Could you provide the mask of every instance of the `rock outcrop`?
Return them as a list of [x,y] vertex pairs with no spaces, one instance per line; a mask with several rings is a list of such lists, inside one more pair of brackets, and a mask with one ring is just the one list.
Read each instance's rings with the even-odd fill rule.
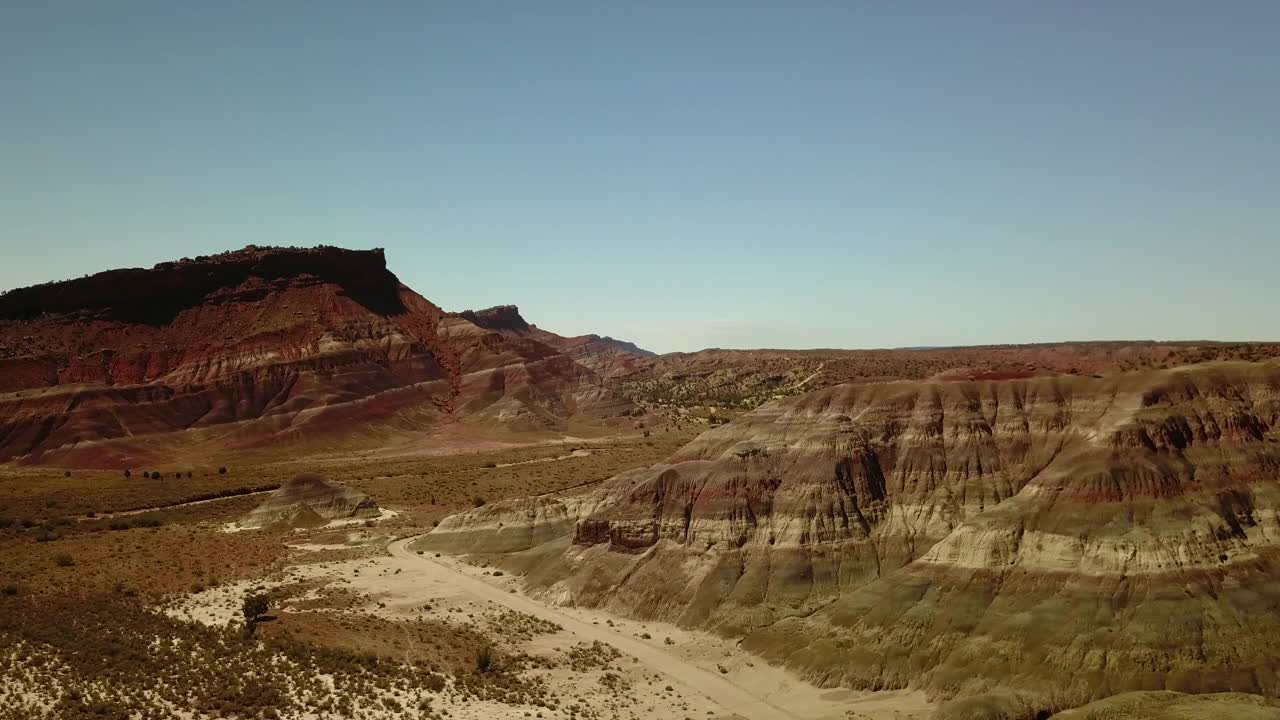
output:
[[238,524],[242,528],[289,527],[315,527],[336,520],[380,517],[380,509],[375,501],[363,493],[341,483],[312,474],[302,474],[292,479],[270,495],[266,501],[245,516]]
[[473,417],[518,428],[557,429],[573,418],[595,421],[632,414],[636,407],[604,385],[598,374],[552,346],[531,338],[514,338],[447,314],[403,284],[387,269],[382,250],[254,248],[140,269],[108,271],[84,278],[9,291],[0,297],[0,459],[96,466],[125,466],[165,461],[172,447],[203,443],[202,454],[292,441],[392,423],[393,429],[418,430]]
[[486,505],[464,514],[451,516],[441,521],[428,538],[428,546],[455,554],[479,554],[520,552],[572,536],[578,515],[576,498],[556,498],[534,497],[510,500],[496,505]]
[[[705,433],[662,464],[618,475],[593,492],[557,507],[490,507],[446,521],[423,545],[482,552],[497,526],[506,536],[497,561],[525,574],[528,588],[554,599],[741,636],[744,646],[823,684],[867,688],[914,686],[979,707],[1020,707],[1032,716],[1130,690],[1235,691],[1279,695],[1280,569],[1280,365],[1237,361],[1095,378],[1066,376],[982,381],[936,381],[841,385],[770,404]],[[544,540],[571,524],[573,534]]]
[[609,380],[634,374],[642,367],[652,365],[655,353],[641,348],[633,343],[609,337],[593,334],[566,337],[540,328],[527,322],[520,314],[517,305],[504,305],[477,311],[461,312],[458,316],[479,327],[495,331],[510,337],[530,339],[554,348],[604,378]]

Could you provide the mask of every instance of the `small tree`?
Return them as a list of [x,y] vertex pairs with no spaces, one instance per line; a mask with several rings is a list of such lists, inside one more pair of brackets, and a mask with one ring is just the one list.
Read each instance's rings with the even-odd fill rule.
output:
[[219,466],[218,473],[220,475],[225,475],[227,472],[227,468],[224,466],[220,467]]
[[268,596],[260,593],[248,595],[244,601],[242,609],[246,624],[246,633],[252,636],[256,630],[256,626],[263,618],[270,609],[270,602]]
[[123,474],[125,478],[127,478],[131,477],[131,472],[129,469],[125,469]]

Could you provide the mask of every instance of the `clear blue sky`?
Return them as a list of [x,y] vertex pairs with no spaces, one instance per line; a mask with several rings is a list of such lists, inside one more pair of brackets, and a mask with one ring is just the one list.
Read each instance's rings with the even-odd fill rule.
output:
[[0,27],[0,288],[256,244],[382,246],[400,279],[449,310],[517,303],[529,320],[559,333],[611,333],[659,351],[708,347],[871,347],[1108,338],[1280,339],[1280,2],[710,2],[154,2],[7,2]]

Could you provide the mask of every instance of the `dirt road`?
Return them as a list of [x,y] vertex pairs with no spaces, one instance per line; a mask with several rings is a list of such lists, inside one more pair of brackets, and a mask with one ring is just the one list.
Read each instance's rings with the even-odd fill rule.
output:
[[185,501],[164,505],[120,511],[112,513],[105,513],[91,517],[79,517],[80,522],[95,520],[106,520],[139,515],[149,513],[183,508],[217,502],[261,495],[275,492],[276,487],[267,489],[190,501]]
[[690,691],[704,695],[729,712],[750,720],[794,720],[795,716],[768,702],[757,697],[720,675],[692,664],[663,650],[662,646],[617,632],[605,626],[588,623],[519,594],[513,593],[466,574],[428,555],[418,555],[407,548],[417,536],[392,542],[387,549],[393,557],[430,563],[459,588],[481,599],[555,623],[589,641],[600,640],[633,657],[653,670],[664,674]]

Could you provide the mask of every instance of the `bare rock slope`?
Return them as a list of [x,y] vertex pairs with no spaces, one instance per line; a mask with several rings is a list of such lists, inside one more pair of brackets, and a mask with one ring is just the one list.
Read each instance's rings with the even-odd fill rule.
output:
[[501,333],[509,337],[529,339],[553,347],[606,379],[613,379],[634,374],[641,367],[651,365],[657,355],[630,342],[594,334],[566,337],[540,328],[527,322],[520,314],[518,307],[514,305],[504,305],[476,311],[466,311],[456,315],[479,327]]
[[575,418],[597,421],[629,414],[635,406],[603,386],[598,374],[554,347],[534,339],[513,338],[450,315],[403,284],[387,269],[383,252],[331,248],[250,248],[139,269],[112,270],[84,278],[14,290],[0,295],[0,460],[126,467],[168,459],[174,447],[204,442],[203,454],[387,427],[412,431],[470,418],[518,429],[559,429]]
[[744,646],[824,684],[866,688],[922,687],[951,702],[952,717],[1024,717],[1071,707],[1128,690],[1280,694],[1280,527],[1280,365],[1234,361],[1097,378],[1065,376],[983,381],[929,381],[835,386],[763,407],[705,433],[662,464],[621,474],[586,496],[566,501],[541,499],[479,509],[444,521],[423,545],[463,552],[492,552],[545,597],[742,636]]

